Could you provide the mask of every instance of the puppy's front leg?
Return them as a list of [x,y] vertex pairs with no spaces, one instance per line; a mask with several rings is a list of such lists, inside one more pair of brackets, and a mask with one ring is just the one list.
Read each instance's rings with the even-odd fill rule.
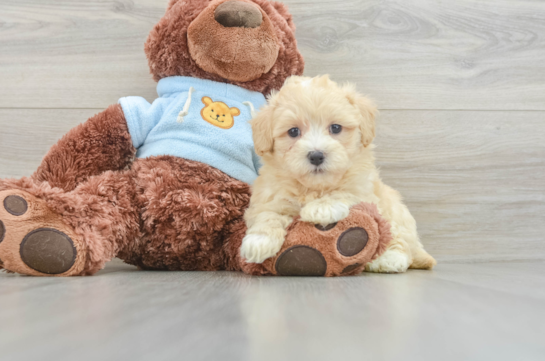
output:
[[257,214],[251,219],[247,233],[242,242],[241,251],[241,256],[249,263],[261,263],[267,259],[276,255],[280,250],[284,242],[287,227],[291,224],[293,217],[277,213],[273,211],[265,211]]
[[326,226],[330,224],[338,222],[348,216],[351,209],[349,208],[360,202],[352,194],[340,192],[334,192],[312,201],[305,205],[302,209],[300,214],[303,221]]

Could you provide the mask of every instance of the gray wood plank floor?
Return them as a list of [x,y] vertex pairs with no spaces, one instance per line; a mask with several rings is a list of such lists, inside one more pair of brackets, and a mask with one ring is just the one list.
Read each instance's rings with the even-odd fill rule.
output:
[[439,265],[435,271],[413,271],[398,275],[364,274],[360,276],[336,279],[251,277],[238,273],[146,272],[118,263],[111,264],[103,271],[94,277],[65,279],[36,278],[0,274],[0,360],[155,360],[295,360],[456,360],[509,360],[540,361],[545,358],[545,324],[545,262],[539,262],[452,265]]

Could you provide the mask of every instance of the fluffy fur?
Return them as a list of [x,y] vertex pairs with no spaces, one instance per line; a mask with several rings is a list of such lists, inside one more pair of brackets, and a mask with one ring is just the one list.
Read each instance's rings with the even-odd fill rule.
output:
[[0,244],[0,258],[10,262],[3,266],[9,270],[24,274],[38,275],[23,264],[18,257],[7,257],[5,251],[11,251],[10,242],[20,242],[28,230],[24,227],[37,228],[47,225],[72,236],[78,249],[78,256],[84,255],[81,266],[73,268],[67,275],[93,275],[115,256],[143,269],[178,270],[212,270],[227,269],[240,270],[238,253],[230,250],[231,239],[239,246],[245,230],[243,213],[249,203],[250,185],[234,179],[222,172],[205,164],[169,156],[137,159],[129,170],[115,172],[109,171],[89,178],[68,193],[45,182],[37,184],[30,178],[15,180],[0,180],[0,199],[9,194],[20,195],[28,201],[30,209],[24,217],[10,217],[4,214],[2,220],[7,223],[7,240]]
[[[286,78],[292,75],[302,75],[304,67],[304,60],[297,48],[297,42],[295,38],[295,26],[286,6],[280,2],[265,0],[251,0],[255,5],[259,6],[268,21],[261,26],[267,26],[266,31],[255,29],[222,28],[217,26],[206,16],[198,17],[204,11],[213,13],[214,9],[226,0],[171,0],[166,14],[152,30],[146,42],[145,49],[148,59],[151,73],[156,81],[165,77],[180,75],[212,80],[221,82],[226,80],[232,84],[240,86],[246,89],[268,94],[273,90],[281,87]],[[278,51],[274,54],[277,60],[267,72],[263,60],[255,61],[255,65],[233,63],[229,67],[243,70],[232,73],[238,75],[244,72],[255,75],[248,81],[241,81],[239,77],[232,78],[222,71],[211,72],[202,68],[197,64],[217,64],[208,70],[214,69],[219,70],[217,59],[203,59],[201,52],[195,52],[199,60],[194,59],[189,50],[188,30],[190,26],[196,29],[206,25],[200,22],[208,22],[207,37],[201,37],[194,33],[192,38],[194,48],[208,48],[207,41],[222,47],[227,52],[231,49],[240,49],[239,54],[244,53],[244,46],[252,42],[248,36],[240,34],[252,34],[266,37],[269,44],[269,37],[274,37]],[[255,58],[255,53],[244,55]],[[229,36],[230,32],[238,36]],[[254,78],[257,73],[262,75]]]
[[188,45],[191,56],[200,68],[212,74],[216,74],[231,81],[248,82],[256,79],[269,72],[276,62],[279,51],[281,45],[276,35],[275,28],[267,14],[249,0],[237,0],[252,4],[256,10],[262,12],[263,23],[256,28],[232,27],[225,27],[215,20],[215,11],[219,4],[218,1],[206,8],[192,23],[188,29]]
[[109,170],[122,170],[130,166],[137,150],[133,146],[121,105],[117,104],[109,107],[104,111],[94,116],[71,130],[51,148],[32,177],[36,183],[47,182],[53,187],[61,188],[65,191],[71,191],[79,184],[87,180],[90,176],[97,175]]
[[[366,266],[368,271],[383,272],[403,272],[410,268],[432,268],[436,261],[425,252],[417,234],[415,221],[402,201],[399,193],[382,183],[374,161],[372,142],[375,136],[375,119],[377,109],[371,100],[357,93],[352,85],[340,86],[325,76],[315,78],[291,77],[280,91],[271,95],[268,106],[260,112],[252,122],[256,149],[262,157],[263,167],[254,185],[250,206],[245,215],[248,231],[241,248],[241,255],[249,262],[260,263],[276,254],[282,248],[288,227],[296,216],[300,215],[302,221],[325,225],[341,221],[348,216],[351,207],[361,202],[376,203],[380,212],[391,224],[392,239],[385,254]],[[325,157],[322,164],[314,165],[309,161],[309,153],[316,151],[324,152]],[[335,134],[330,127],[335,124],[342,127],[341,133]],[[297,128],[301,133],[295,137],[290,136],[288,130]]]
[[[163,157],[134,160],[135,152],[122,109],[119,105],[113,105],[67,133],[47,154],[36,172],[29,178],[0,180],[0,191],[4,197],[13,194],[27,199],[30,211],[23,217],[12,217],[5,212],[0,215],[6,227],[6,237],[0,244],[0,267],[25,274],[40,275],[25,266],[18,257],[19,246],[28,229],[36,229],[46,224],[71,236],[78,250],[78,263],[70,272],[61,275],[92,275],[114,256],[145,269],[167,269],[202,270],[221,269],[240,270],[239,247],[246,228],[242,216],[249,202],[250,187],[205,164],[172,157]],[[260,70],[257,77],[247,83],[201,69],[190,54],[188,46],[188,28],[203,11],[212,9],[227,0],[171,0],[164,16],[151,32],[145,46],[151,73],[156,80],[169,76],[186,76],[232,83],[246,89],[265,93],[279,88],[289,75],[302,74],[304,66],[303,59],[297,48],[292,18],[284,4],[266,0],[251,0],[268,19],[266,31],[275,41],[274,63],[268,71]],[[249,42],[256,29],[221,29],[212,22],[208,35],[213,38],[199,39],[232,48],[242,38]]]
[[[21,257],[23,239],[31,232],[42,227],[51,228],[70,237],[77,252],[75,262],[67,272],[56,276],[92,275],[114,256],[145,269],[178,270],[240,270],[254,274],[276,274],[274,263],[247,264],[242,261],[239,250],[246,230],[243,214],[250,201],[250,186],[206,164],[168,156],[134,160],[135,152],[121,106],[115,104],[69,132],[46,155],[37,171],[31,177],[19,179],[0,179],[0,222],[4,231],[0,236],[0,267],[12,272],[38,276],[48,275],[31,268]],[[302,73],[303,63],[295,43],[293,23],[283,4],[262,0],[253,0],[274,27],[278,48],[277,60],[269,71],[258,78],[245,83],[227,79],[199,68],[189,53],[187,44],[188,28],[203,10],[221,3],[226,0],[172,0],[166,14],[151,33],[146,46],[151,71],[155,78],[180,75],[230,82],[245,88],[266,93],[280,87],[288,76]],[[382,252],[391,237],[385,229],[390,225],[371,207],[359,205],[352,209],[350,216],[329,231],[319,231],[311,224],[297,221],[291,225],[285,246],[304,244],[321,252],[327,261],[327,276],[353,274]],[[345,257],[336,251],[337,240],[344,231],[354,227],[365,228],[369,235],[369,245],[354,257]],[[28,204],[28,211],[20,216],[10,214],[1,202],[11,196],[23,198]],[[55,253],[44,245],[43,252]],[[229,109],[234,116],[237,110]],[[218,39],[208,39],[218,44]],[[219,33],[209,32],[212,37]]]
[[[324,232],[317,229],[314,224],[302,221],[298,217],[290,224],[285,241],[279,254],[289,251],[290,247],[304,245],[320,251],[327,261],[327,271],[325,276],[339,276],[354,275],[362,272],[367,264],[382,254],[391,240],[390,225],[379,213],[375,205],[367,203],[360,203],[352,208],[349,215],[330,230]],[[354,228],[365,228],[369,236],[368,242],[363,251],[353,256],[347,257],[343,256],[338,252],[336,240],[347,230]],[[247,273],[257,275],[277,274],[275,267],[278,257],[271,257],[260,264],[254,263],[242,263],[242,270]]]

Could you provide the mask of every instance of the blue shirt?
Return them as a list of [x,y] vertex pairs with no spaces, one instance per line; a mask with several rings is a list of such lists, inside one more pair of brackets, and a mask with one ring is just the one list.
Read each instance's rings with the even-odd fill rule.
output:
[[[234,85],[189,77],[176,77],[161,78],[157,87],[159,97],[151,104],[141,97],[126,97],[119,100],[123,110],[138,158],[144,158],[152,156],[169,155],[205,163],[222,171],[232,177],[252,185],[258,173],[259,161],[254,149],[251,126],[248,122],[252,119],[250,102],[257,110],[267,102],[261,93],[250,91]],[[184,106],[188,111],[183,114]],[[190,97],[190,88],[194,89]]]

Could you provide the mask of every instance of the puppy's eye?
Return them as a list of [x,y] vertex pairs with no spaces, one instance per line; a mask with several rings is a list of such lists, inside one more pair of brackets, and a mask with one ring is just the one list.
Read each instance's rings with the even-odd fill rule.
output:
[[299,136],[300,135],[300,131],[299,128],[294,127],[296,128],[292,128],[288,131],[288,135],[293,138],[295,138]]
[[330,126],[330,129],[331,133],[335,134],[339,134],[342,130],[342,126],[338,124],[334,124]]

